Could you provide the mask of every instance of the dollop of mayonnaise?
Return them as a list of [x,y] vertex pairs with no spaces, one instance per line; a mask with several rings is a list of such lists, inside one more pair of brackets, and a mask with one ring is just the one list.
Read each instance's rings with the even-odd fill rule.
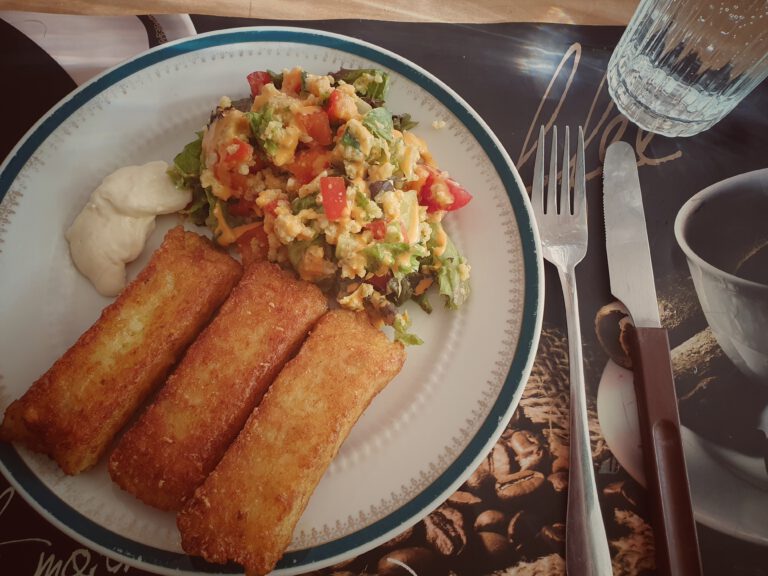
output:
[[120,168],[105,178],[93,192],[88,202],[65,234],[70,246],[70,254],[78,270],[89,279],[99,293],[105,296],[116,296],[126,285],[126,264],[136,259],[142,251],[149,236],[154,229],[156,216],[181,211],[191,200],[191,192],[176,187],[167,174],[168,165],[163,161],[154,161],[143,165]]

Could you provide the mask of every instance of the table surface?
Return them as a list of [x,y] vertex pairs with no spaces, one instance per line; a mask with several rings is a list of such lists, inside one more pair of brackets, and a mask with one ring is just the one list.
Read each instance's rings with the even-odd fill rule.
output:
[[[672,227],[677,211],[695,192],[726,177],[768,166],[768,85],[764,82],[727,118],[707,132],[688,139],[669,139],[639,131],[613,108],[604,81],[606,64],[623,28],[596,24],[625,24],[634,2],[591,2],[590,17],[571,18],[579,9],[575,2],[549,19],[540,7],[530,19],[509,11],[499,20],[423,22],[412,14],[406,23],[372,10],[373,2],[352,3],[353,13],[370,19],[285,21],[196,15],[191,20],[198,32],[248,25],[292,24],[347,34],[390,49],[432,72],[456,91],[486,120],[514,161],[524,182],[531,182],[535,136],[539,124],[583,125],[586,137],[591,249],[578,271],[595,461],[601,502],[612,546],[615,574],[654,574],[650,517],[643,488],[621,464],[603,436],[597,416],[598,382],[608,359],[594,331],[596,315],[613,300],[608,287],[601,208],[601,167],[607,145],[616,139],[633,143],[637,154],[660,305],[673,349],[706,329],[683,257],[675,242]],[[563,540],[558,534],[565,516],[565,493],[552,490],[531,501],[533,535],[524,546],[499,558],[478,547],[469,555],[444,559],[425,532],[423,521],[404,536],[323,573],[373,574],[391,558],[406,558],[404,550],[423,549],[433,561],[413,568],[417,574],[563,574]],[[42,518],[0,476],[0,566],[13,568],[10,575],[54,574],[147,574],[105,557],[70,538]],[[59,99],[99,68],[88,68],[86,61],[55,61],[39,47],[57,43],[0,21],[0,52],[15,56],[0,60],[0,73],[26,96],[22,101],[5,89],[0,97],[9,110],[7,125],[0,137],[0,158],[4,157],[32,124]],[[542,336],[535,366],[520,405],[508,428],[541,436],[546,425],[536,415],[533,398],[539,395],[567,401],[565,325],[562,297],[555,272],[547,264],[545,312]],[[728,404],[746,388],[733,371],[724,367],[709,390],[701,391],[697,375],[679,374],[680,410],[683,424],[714,442],[726,442],[719,428],[733,423],[744,403]],[[697,525],[705,575],[768,576],[768,548],[726,535],[710,522]],[[460,508],[469,527],[491,497],[485,489],[463,485],[460,492],[472,492],[482,504],[466,511],[454,496],[446,505]],[[166,40],[162,17],[140,17],[148,32],[144,48]],[[252,16],[257,2],[219,2],[219,14]],[[70,10],[118,14],[113,2],[73,2]],[[51,11],[63,11],[61,2],[24,3]],[[142,5],[124,2],[125,14]],[[175,2],[156,3],[170,11]],[[484,2],[498,8],[512,3]],[[278,8],[268,15],[286,17]],[[544,442],[545,451],[557,448]]]
[[0,0],[0,9],[92,15],[121,15],[185,13],[251,18],[297,20],[350,19],[364,19],[388,21],[478,23],[505,22],[540,22],[603,25],[626,25],[639,0],[594,0],[586,3],[576,0],[560,0],[556,2],[544,3],[534,0],[454,0],[448,3],[437,0],[391,0],[384,2],[373,0],[345,0],[341,15],[336,2],[309,0],[292,0],[288,2],[276,2],[267,0],[8,0]]

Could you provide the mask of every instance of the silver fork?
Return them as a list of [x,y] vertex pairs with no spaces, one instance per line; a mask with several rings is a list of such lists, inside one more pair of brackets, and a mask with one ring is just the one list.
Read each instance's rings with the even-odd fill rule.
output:
[[593,467],[587,415],[581,336],[575,275],[575,267],[585,256],[588,243],[583,131],[579,128],[573,203],[570,198],[570,171],[569,128],[565,128],[559,211],[557,201],[557,126],[553,127],[546,203],[544,196],[544,157],[545,129],[541,126],[535,163],[531,200],[540,235],[544,258],[557,267],[564,295],[569,346],[570,370],[570,463],[566,527],[566,563],[568,576],[612,574],[611,559],[598,499]]

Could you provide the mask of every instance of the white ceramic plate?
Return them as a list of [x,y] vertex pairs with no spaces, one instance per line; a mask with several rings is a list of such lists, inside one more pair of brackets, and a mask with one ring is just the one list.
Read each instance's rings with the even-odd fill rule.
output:
[[[170,160],[204,123],[221,95],[247,96],[246,73],[260,69],[280,70],[298,65],[311,72],[324,73],[343,67],[375,66],[389,71],[393,79],[387,107],[395,112],[409,112],[422,123],[416,131],[426,139],[440,165],[475,194],[472,204],[446,219],[447,228],[472,265],[473,293],[464,309],[451,313],[438,309],[430,316],[413,310],[414,330],[426,343],[409,349],[405,368],[364,414],[327,472],[295,530],[293,542],[277,569],[284,574],[308,571],[360,553],[382,543],[426,515],[458,487],[500,435],[519,400],[535,354],[540,330],[543,292],[542,269],[538,240],[524,189],[517,172],[495,136],[473,110],[437,78],[395,54],[357,40],[323,32],[286,28],[259,28],[217,32],[167,44],[143,54],[83,85],[38,122],[6,160],[0,172],[0,404],[2,410],[52,364],[96,318],[107,302],[72,267],[63,233],[103,176],[121,166],[157,159]],[[106,554],[151,571],[167,574],[240,573],[239,567],[211,565],[182,553],[174,516],[146,507],[111,484],[104,464],[78,477],[65,477],[49,459],[4,444],[0,448],[0,467],[16,488],[49,520],[77,539]],[[129,268],[136,275],[175,218],[161,219],[145,254]],[[443,129],[432,128],[433,119],[446,121]]]
[[[759,475],[763,459],[739,457],[735,452],[720,448],[683,426],[681,430],[695,519],[705,525],[737,538],[759,544],[768,545],[768,491],[765,486],[764,471]],[[598,416],[604,436],[612,452],[627,472],[641,484],[645,485],[641,444],[632,372],[609,361],[604,370],[598,390]]]

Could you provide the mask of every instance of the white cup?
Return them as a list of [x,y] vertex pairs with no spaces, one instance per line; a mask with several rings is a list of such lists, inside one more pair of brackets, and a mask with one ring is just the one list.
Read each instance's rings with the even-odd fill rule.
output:
[[736,176],[717,183],[697,193],[683,205],[675,220],[675,237],[686,256],[696,292],[705,316],[718,342],[731,361],[747,376],[768,386],[768,168]]

